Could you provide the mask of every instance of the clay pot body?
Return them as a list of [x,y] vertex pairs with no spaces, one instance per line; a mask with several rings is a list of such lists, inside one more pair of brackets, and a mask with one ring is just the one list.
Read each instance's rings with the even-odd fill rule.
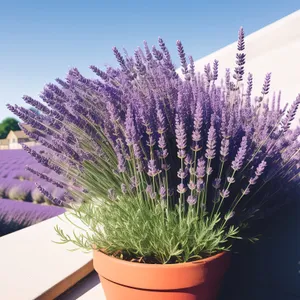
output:
[[216,300],[223,276],[229,266],[230,260],[230,254],[223,252],[208,258],[192,262],[185,263],[161,265],[157,264],[148,264],[124,261],[107,255],[98,251],[94,251],[94,267],[99,275],[107,300]]

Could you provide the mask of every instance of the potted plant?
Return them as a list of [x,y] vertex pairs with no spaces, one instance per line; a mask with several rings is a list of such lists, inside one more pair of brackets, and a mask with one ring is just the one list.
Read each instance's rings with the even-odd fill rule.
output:
[[70,70],[65,81],[57,79],[59,85],[47,84],[40,96],[45,104],[24,95],[25,102],[36,108],[40,113],[15,106],[8,105],[10,110],[35,130],[23,129],[27,135],[39,142],[43,147],[42,153],[37,149],[24,148],[42,164],[65,178],[57,180],[30,168],[32,172],[60,188],[65,190],[63,197],[59,199],[50,194],[43,186],[37,185],[39,190],[55,203],[66,207],[68,212],[85,224],[89,230],[73,237],[66,235],[59,227],[55,228],[63,243],[71,242],[80,248],[94,251],[94,266],[100,277],[108,300],[127,299],[196,299],[207,300],[216,299],[219,287],[230,260],[230,252],[235,240],[248,238],[248,229],[251,221],[264,216],[277,208],[287,199],[286,192],[299,184],[299,128],[292,130],[290,126],[300,102],[299,95],[287,111],[280,108],[280,95],[269,103],[268,96],[271,73],[266,75],[260,97],[252,98],[252,74],[248,74],[246,90],[241,89],[245,61],[243,28],[239,32],[236,61],[233,77],[227,69],[225,80],[218,85],[218,61],[214,61],[212,67],[206,65],[203,74],[196,74],[192,56],[187,62],[181,41],[176,41],[181,64],[182,77],[178,76],[163,40],[159,38],[159,51],[154,45],[151,51],[145,41],[143,52],[139,47],[132,58],[126,52],[124,57],[116,48],[112,48],[120,67],[116,68],[108,67],[105,72],[92,65],[91,69],[98,76],[95,80],[83,77],[76,68]]

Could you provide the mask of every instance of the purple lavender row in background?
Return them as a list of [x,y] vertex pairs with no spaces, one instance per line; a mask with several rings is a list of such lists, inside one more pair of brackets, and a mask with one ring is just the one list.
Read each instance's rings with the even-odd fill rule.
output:
[[8,199],[0,199],[0,237],[24,228],[38,223],[42,221],[61,214],[65,212],[65,209],[63,208],[52,206],[47,206],[29,203],[10,200]]
[[63,189],[56,187],[46,181],[42,181],[39,177],[26,170],[26,166],[29,166],[42,173],[51,175],[51,170],[40,165],[24,150],[0,150],[0,198],[5,198],[30,202],[52,204],[37,188],[35,184],[36,181],[48,191],[53,194],[54,197],[59,198],[63,195],[64,191]]

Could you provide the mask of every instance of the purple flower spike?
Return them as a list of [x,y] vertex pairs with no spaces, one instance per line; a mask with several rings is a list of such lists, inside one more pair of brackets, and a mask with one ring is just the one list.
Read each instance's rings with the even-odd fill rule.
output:
[[152,185],[147,185],[146,190],[147,193],[150,194],[154,191],[153,190]]
[[248,73],[247,83],[247,87],[246,94],[249,99],[251,96],[253,85],[253,75],[250,73]]
[[183,122],[181,121],[177,121],[176,124],[175,130],[176,136],[176,140],[178,149],[182,150],[185,149],[187,140],[186,139],[185,127]]
[[212,74],[210,65],[208,62],[208,64],[204,66],[204,71],[206,78],[206,79],[208,82],[209,83],[212,79]]
[[200,159],[198,159],[196,171],[197,178],[203,178],[206,174],[205,166],[206,164],[205,160],[202,158]]
[[198,193],[202,192],[204,189],[204,181],[202,179],[198,179],[197,181],[196,188]]
[[228,198],[230,194],[229,190],[226,189],[225,191],[224,189],[220,192],[220,196],[223,198]]
[[213,73],[212,78],[215,82],[218,78],[218,68],[219,62],[216,60],[214,60],[213,67]]
[[266,161],[262,161],[258,166],[256,169],[255,174],[255,176],[249,179],[249,184],[251,185],[255,185],[260,176],[263,174],[264,170],[267,165]]
[[242,190],[242,191],[244,195],[248,195],[250,192],[250,188],[248,187],[244,190]]
[[223,138],[221,142],[220,155],[220,160],[224,162],[226,161],[229,153],[229,143],[230,145],[229,139],[227,139]]
[[212,185],[215,189],[219,189],[221,184],[221,179],[219,178],[215,178],[212,183]]
[[234,177],[227,177],[227,179],[228,183],[232,184],[236,182],[235,181]]
[[188,187],[191,191],[195,190],[196,186],[196,184],[192,181],[190,181],[188,185]]
[[177,186],[177,190],[179,194],[181,194],[185,193],[187,189],[186,188],[184,184],[182,183],[181,183]]
[[209,159],[211,159],[215,158],[216,150],[215,152],[216,142],[216,131],[213,125],[211,125],[209,130],[208,133],[207,145],[205,157]]
[[231,166],[233,170],[238,171],[242,167],[244,159],[246,155],[247,147],[247,138],[245,135],[242,139],[240,146],[234,161],[232,162]]
[[159,192],[159,196],[160,194],[161,199],[165,199],[167,194],[166,188],[163,186],[161,186]]
[[121,54],[116,47],[113,47],[112,49],[115,56],[118,62],[124,71],[125,70],[128,68],[126,68],[126,64],[124,59]]
[[181,66],[182,74],[185,75],[185,79],[189,80],[188,68],[185,55],[184,49],[182,44],[181,41],[177,40],[176,45],[177,43],[177,48],[181,64]]
[[195,68],[194,61],[192,56],[189,56],[190,66],[190,72],[189,72],[192,78],[195,77]]
[[163,59],[163,55],[159,50],[158,51],[154,45],[152,48],[152,52],[155,58],[159,61]]
[[186,178],[188,174],[187,173],[185,169],[183,170],[184,169],[180,169],[177,173],[178,178],[182,179]]
[[262,161],[258,166],[255,172],[256,176],[260,177],[262,174],[264,170],[267,165],[266,161]]
[[189,195],[187,199],[187,203],[190,205],[195,205],[197,202],[197,198],[191,195]]
[[265,77],[265,78],[262,90],[261,94],[262,93],[264,95],[268,94],[269,92],[271,77],[271,73],[267,73]]
[[242,26],[239,30],[238,35],[238,43],[237,47],[238,51],[242,51],[245,50],[245,43],[244,38],[245,34],[244,36],[244,30]]
[[291,123],[294,119],[297,112],[298,108],[300,104],[300,94],[299,94],[296,99],[293,103],[291,107],[288,111],[286,116],[282,122],[282,128],[283,132],[287,132],[290,127]]
[[156,165],[155,160],[151,159],[150,161],[149,159],[148,166],[148,170],[147,174],[151,177],[154,177],[160,173],[161,171],[157,169]]

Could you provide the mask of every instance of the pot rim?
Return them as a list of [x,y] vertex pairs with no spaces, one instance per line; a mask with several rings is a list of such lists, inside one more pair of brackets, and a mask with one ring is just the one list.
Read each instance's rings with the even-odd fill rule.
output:
[[126,266],[130,265],[135,264],[136,267],[138,265],[149,268],[172,268],[181,267],[185,266],[188,267],[196,265],[210,263],[208,262],[213,261],[216,259],[225,255],[229,255],[231,251],[223,251],[213,255],[206,258],[200,259],[193,261],[189,262],[185,262],[169,264],[156,264],[144,263],[134,262],[126,260],[123,260],[107,254],[99,250],[93,248],[93,252],[94,256],[97,255],[106,256],[106,259],[108,259],[120,264],[126,265]]

